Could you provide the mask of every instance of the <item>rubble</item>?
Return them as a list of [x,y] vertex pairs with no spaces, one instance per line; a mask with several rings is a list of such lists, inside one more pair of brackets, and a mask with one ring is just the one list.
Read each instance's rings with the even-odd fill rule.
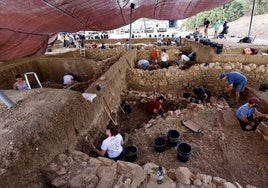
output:
[[[140,187],[153,188],[158,186],[156,173],[158,168],[158,165],[154,163],[146,163],[143,167],[124,161],[115,161],[101,157],[97,158],[91,158],[78,151],[73,151],[67,154],[59,154],[44,170],[44,175],[50,184],[55,187],[69,187],[73,188],[77,187],[120,188],[133,188]],[[195,187],[215,187],[234,188],[241,185],[237,182],[229,182],[219,177],[211,177],[213,176],[197,173],[192,173],[188,167],[181,167],[174,169],[164,170],[164,181],[161,186],[170,188],[174,187],[188,187],[186,186]],[[58,168],[63,168],[66,170],[66,174],[58,174]],[[66,165],[67,159],[74,161],[74,163]],[[246,188],[252,188],[255,186],[247,185]],[[59,166],[56,168],[53,166]],[[57,159],[61,158],[61,160]]]

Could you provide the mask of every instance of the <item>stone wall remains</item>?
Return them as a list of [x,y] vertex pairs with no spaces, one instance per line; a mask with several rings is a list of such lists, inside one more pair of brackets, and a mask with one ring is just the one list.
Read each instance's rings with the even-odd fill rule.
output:
[[261,65],[251,64],[245,65],[241,63],[210,63],[207,67],[203,64],[194,65],[189,69],[185,70],[181,70],[176,66],[172,66],[167,69],[162,69],[150,71],[145,71],[138,69],[128,69],[127,76],[128,87],[136,90],[143,91],[147,91],[156,90],[164,92],[168,90],[190,89],[199,85],[203,85],[213,92],[221,92],[226,83],[219,79],[219,74],[223,72],[225,73],[233,71],[237,71],[243,73],[248,79],[248,84],[252,85],[253,84],[268,83],[268,67],[265,65]]

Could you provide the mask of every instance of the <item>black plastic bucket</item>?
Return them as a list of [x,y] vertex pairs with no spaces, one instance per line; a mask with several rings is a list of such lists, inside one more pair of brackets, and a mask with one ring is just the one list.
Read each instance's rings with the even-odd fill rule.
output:
[[137,156],[138,150],[136,146],[127,146],[124,150],[124,155],[126,160],[130,162],[132,162],[136,160],[137,158]]
[[178,146],[177,145],[179,141],[180,135],[180,133],[176,130],[169,130],[167,134],[168,144],[172,147]]
[[186,143],[180,143],[177,148],[177,152],[178,152],[177,154],[179,161],[183,162],[187,162],[190,157],[191,153],[192,150],[190,145]]
[[158,137],[154,139],[154,143],[155,151],[157,152],[161,152],[165,151],[166,141],[163,137]]

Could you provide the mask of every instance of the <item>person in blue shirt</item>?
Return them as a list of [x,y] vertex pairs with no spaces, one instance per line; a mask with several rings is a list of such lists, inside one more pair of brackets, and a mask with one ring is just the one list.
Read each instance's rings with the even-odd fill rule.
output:
[[252,131],[256,130],[256,129],[259,124],[264,118],[268,118],[268,114],[264,114],[258,111],[256,108],[260,102],[260,101],[261,100],[256,97],[251,97],[247,103],[241,106],[236,110],[235,115],[238,120],[239,120],[240,124],[241,127],[243,131]]
[[229,98],[233,89],[235,89],[235,96],[236,94],[235,101],[235,106],[238,102],[240,97],[240,93],[243,92],[244,92],[247,82],[247,78],[242,74],[238,72],[232,72],[225,74],[226,73],[221,73],[220,75],[220,79],[226,81],[228,81],[228,85],[224,93],[229,97],[227,98]]

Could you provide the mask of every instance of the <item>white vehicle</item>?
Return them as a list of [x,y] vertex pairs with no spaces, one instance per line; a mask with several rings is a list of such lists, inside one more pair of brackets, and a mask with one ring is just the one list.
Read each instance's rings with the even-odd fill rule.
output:
[[158,32],[166,32],[167,30],[167,25],[165,24],[160,24],[162,23],[158,24],[157,31]]
[[145,24],[145,33],[153,33],[154,31],[154,25],[152,24]]

